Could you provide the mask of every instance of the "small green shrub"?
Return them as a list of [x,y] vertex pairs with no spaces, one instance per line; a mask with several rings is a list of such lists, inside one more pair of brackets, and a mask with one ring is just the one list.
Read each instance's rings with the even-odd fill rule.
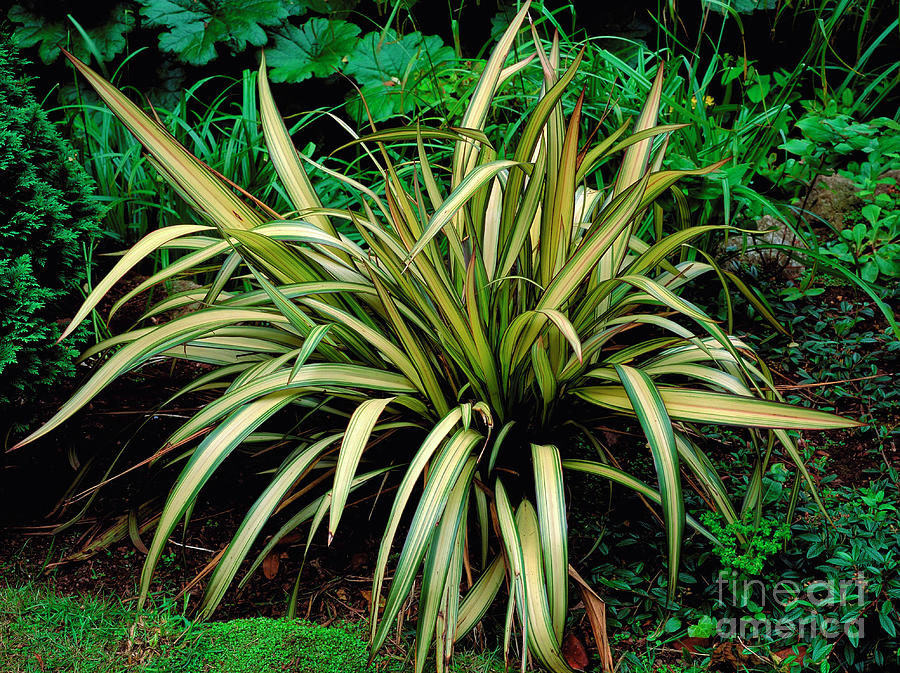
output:
[[781,548],[783,541],[789,538],[789,527],[787,523],[764,518],[757,523],[741,521],[723,522],[721,517],[711,512],[705,512],[700,519],[721,544],[714,549],[723,566],[751,575],[759,575],[766,560]]
[[54,344],[61,331],[55,321],[59,318],[62,303],[76,293],[75,284],[85,280],[86,263],[83,248],[97,231],[98,208],[90,197],[92,188],[69,148],[58,134],[33,96],[27,80],[20,73],[21,63],[10,46],[4,40],[0,45],[0,182],[4,187],[0,196],[0,380],[0,405],[13,402],[73,373],[74,345],[84,342],[85,331],[81,329],[63,343]]

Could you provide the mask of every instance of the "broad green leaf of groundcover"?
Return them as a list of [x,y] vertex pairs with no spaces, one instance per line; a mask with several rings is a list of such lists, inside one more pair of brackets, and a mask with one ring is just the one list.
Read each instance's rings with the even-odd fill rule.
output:
[[278,82],[299,82],[311,77],[326,77],[336,72],[341,68],[343,58],[352,51],[357,42],[357,37],[360,31],[359,27],[345,21],[322,18],[314,18],[300,26],[287,25],[276,37],[274,47],[267,51],[267,59],[272,68],[269,74],[271,79]]
[[[376,120],[413,110],[418,99],[430,90],[427,86],[422,90],[423,79],[432,69],[454,57],[453,49],[444,45],[439,36],[425,36],[417,32],[399,36],[393,30],[385,33],[373,32],[365,35],[358,43],[349,56],[345,72],[356,79],[361,86],[363,96],[372,115]],[[359,99],[350,100],[350,113],[358,118],[364,118]]]
[[141,0],[142,10],[147,26],[168,28],[160,36],[159,43],[162,50],[177,53],[181,59],[193,65],[203,65],[216,58],[216,44],[225,42],[235,51],[243,50],[249,43],[256,46],[264,45],[268,37],[262,27],[278,24],[290,14],[283,0]]
[[[90,52],[83,38],[69,21],[50,22],[44,17],[30,12],[20,5],[15,5],[9,10],[8,19],[17,25],[12,34],[12,40],[19,48],[27,48],[37,45],[40,58],[46,65],[54,62],[60,54],[60,46],[66,47],[80,59],[87,60],[90,56]],[[72,15],[85,29],[102,61],[107,62],[124,50],[127,43],[126,37],[135,24],[134,14],[125,3],[117,5],[109,14],[110,19],[107,23],[93,27],[80,21],[79,12]]]
[[778,4],[777,0],[721,0],[717,2],[708,3],[714,11],[724,15],[730,9],[740,14],[751,14],[756,11],[764,11],[774,9]]
[[359,4],[359,0],[299,0],[299,2],[307,7],[311,10],[320,14],[331,14],[339,12],[346,12],[353,9]]

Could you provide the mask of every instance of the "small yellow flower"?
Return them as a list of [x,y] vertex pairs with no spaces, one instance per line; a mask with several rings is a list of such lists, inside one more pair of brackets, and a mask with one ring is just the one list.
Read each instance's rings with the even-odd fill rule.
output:
[[[715,102],[712,96],[707,95],[703,98],[704,107],[708,107],[713,106]],[[691,101],[691,108],[695,110],[697,101],[696,96],[692,96]]]

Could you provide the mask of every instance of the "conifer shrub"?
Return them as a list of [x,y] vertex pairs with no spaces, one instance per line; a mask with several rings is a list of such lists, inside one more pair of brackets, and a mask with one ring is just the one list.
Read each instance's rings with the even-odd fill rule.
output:
[[[0,40],[0,184],[4,185],[0,193],[0,407],[20,406],[39,391],[73,373],[76,347],[87,339],[83,327],[61,343],[55,343],[61,332],[57,320],[64,318],[78,296],[78,285],[85,280],[87,266],[83,249],[98,232],[99,207],[91,198],[92,186],[68,144],[64,141],[37,102],[22,69],[24,64],[7,40]],[[20,410],[12,416],[25,420]]]

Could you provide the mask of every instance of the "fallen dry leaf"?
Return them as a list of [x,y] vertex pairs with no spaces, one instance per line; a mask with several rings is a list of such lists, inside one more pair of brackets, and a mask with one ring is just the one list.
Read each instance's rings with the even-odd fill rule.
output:
[[273,552],[267,555],[262,564],[263,575],[270,580],[276,577],[278,573],[280,562],[278,553]]
[[697,652],[697,648],[708,648],[712,643],[712,638],[688,637],[684,637],[674,643],[674,647],[679,649],[686,650],[691,654],[695,654]]
[[570,564],[568,570],[569,576],[574,580],[582,598],[591,626],[592,632],[601,661],[601,666],[604,671],[612,671],[614,667],[611,648],[609,644],[606,624],[605,603]]
[[753,653],[743,647],[730,642],[725,642],[717,644],[710,656],[710,665],[717,665],[726,664],[735,670],[741,670],[752,663],[758,663],[757,658],[750,656]]
[[[367,604],[368,609],[371,610],[372,596],[371,590],[361,590],[360,592]],[[379,608],[384,608],[385,604],[385,599],[383,595],[379,599]]]
[[564,638],[561,650],[566,661],[573,669],[582,671],[585,670],[589,663],[589,659],[584,646],[576,635],[570,632]]

